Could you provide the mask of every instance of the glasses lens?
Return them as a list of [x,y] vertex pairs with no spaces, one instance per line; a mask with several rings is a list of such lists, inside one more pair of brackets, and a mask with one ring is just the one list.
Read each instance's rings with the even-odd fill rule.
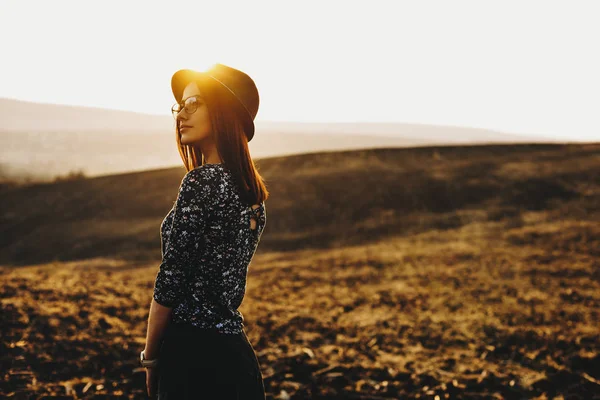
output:
[[198,106],[196,97],[191,97],[185,100],[185,111],[189,114],[191,114],[195,112]]
[[177,103],[172,106],[171,110],[174,118],[176,118],[181,109],[179,104]]

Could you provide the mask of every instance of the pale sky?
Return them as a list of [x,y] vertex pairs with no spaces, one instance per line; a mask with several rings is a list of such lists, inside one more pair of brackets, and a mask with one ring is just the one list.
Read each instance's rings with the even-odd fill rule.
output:
[[600,141],[600,1],[457,0],[365,1],[190,1],[50,1],[0,0],[0,97],[52,103],[92,106],[167,115],[174,100],[170,88],[170,76],[180,68],[205,69],[217,61],[245,71],[255,80],[262,98],[257,120],[323,122],[400,122],[471,127],[580,140]]

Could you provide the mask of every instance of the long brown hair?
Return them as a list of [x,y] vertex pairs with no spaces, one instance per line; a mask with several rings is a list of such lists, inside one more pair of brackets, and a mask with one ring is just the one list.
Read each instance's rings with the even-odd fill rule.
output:
[[[245,133],[250,127],[244,118],[240,117],[245,111],[242,106],[231,94],[228,90],[209,78],[196,81],[207,106],[212,129],[216,142],[217,151],[223,163],[231,173],[234,180],[238,186],[243,201],[250,205],[260,203],[268,199],[269,194],[264,181],[250,155],[247,137]],[[178,124],[176,124],[176,139],[179,152],[187,172],[206,163],[204,157],[199,148],[181,143]]]

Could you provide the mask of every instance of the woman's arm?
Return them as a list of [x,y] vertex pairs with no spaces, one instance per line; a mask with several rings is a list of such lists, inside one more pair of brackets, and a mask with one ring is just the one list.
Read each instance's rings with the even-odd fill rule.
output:
[[170,321],[173,308],[162,306],[153,299],[152,299],[149,313],[147,334],[146,339],[146,346],[144,350],[144,355],[146,359],[154,359],[158,357],[161,342],[167,327]]
[[183,178],[179,190],[178,196],[174,206],[172,223],[168,240],[165,246],[162,260],[156,277],[153,296],[150,307],[146,344],[144,355],[146,359],[153,359],[158,356],[161,342],[167,327],[171,319],[173,309],[184,300],[189,277],[187,272],[193,264],[197,262],[195,258],[202,239],[202,233],[205,223],[205,201],[210,189],[210,177],[203,169],[195,169],[188,172]]

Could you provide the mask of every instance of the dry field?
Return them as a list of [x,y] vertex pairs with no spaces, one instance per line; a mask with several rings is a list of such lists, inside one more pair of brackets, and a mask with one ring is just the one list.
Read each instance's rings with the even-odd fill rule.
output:
[[[258,251],[250,267],[246,297],[241,308],[249,337],[261,363],[269,399],[600,399],[600,145],[513,145],[369,150],[304,155],[260,160],[260,167],[273,196],[267,203],[268,224]],[[144,370],[137,367],[137,357],[144,345],[148,309],[159,261],[158,225],[174,200],[182,170],[177,169],[40,185],[1,188],[2,230],[0,378],[0,397],[19,399],[145,399]],[[145,192],[134,185],[144,181]]]

